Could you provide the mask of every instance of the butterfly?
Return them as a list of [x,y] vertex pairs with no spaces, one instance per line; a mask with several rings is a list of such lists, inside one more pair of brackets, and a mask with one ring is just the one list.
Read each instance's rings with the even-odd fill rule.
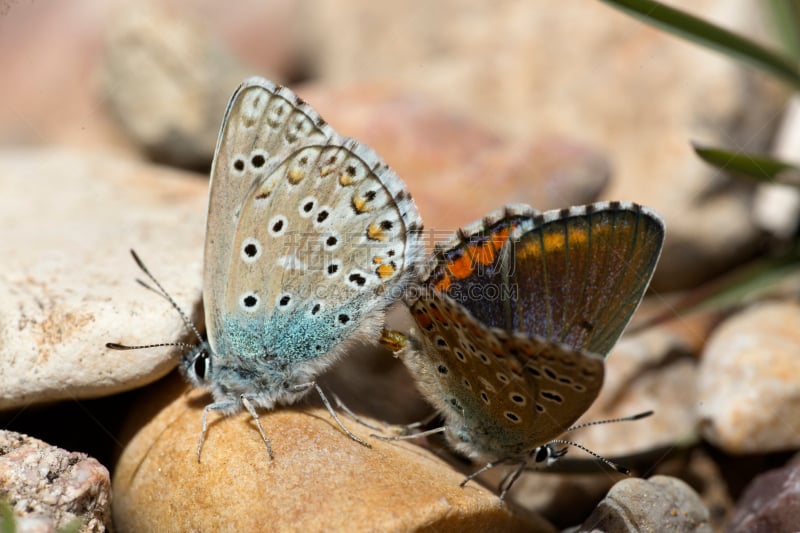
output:
[[502,483],[502,498],[529,462],[552,461],[565,453],[552,444],[590,407],[600,392],[604,375],[604,359],[622,333],[646,291],[660,255],[665,231],[662,219],[650,209],[631,203],[607,202],[541,213],[525,205],[508,206],[455,233],[448,241],[437,244],[429,260],[421,266],[418,284],[405,297],[417,327],[407,339],[388,338],[383,343],[394,346],[424,395],[444,418],[443,433],[457,451],[488,464],[463,482],[501,462],[518,462],[521,467]]
[[214,401],[203,410],[202,429],[197,449],[198,461],[207,430],[207,414],[214,410],[229,415],[246,408],[254,418],[271,458],[274,452],[255,411],[293,403],[314,387],[343,431],[367,446],[343,426],[314,379],[356,344],[378,339],[387,307],[400,298],[424,252],[421,220],[414,202],[400,178],[370,148],[356,140],[338,135],[312,108],[290,90],[256,76],[243,82],[230,99],[222,124],[212,165],[204,256],[203,293],[207,339],[183,355],[179,368],[191,384],[210,391]]

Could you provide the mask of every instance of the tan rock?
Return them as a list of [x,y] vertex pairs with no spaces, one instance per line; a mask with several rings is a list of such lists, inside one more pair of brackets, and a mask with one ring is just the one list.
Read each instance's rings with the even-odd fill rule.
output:
[[[370,438],[371,450],[344,436],[324,409],[304,407],[284,408],[260,414],[260,420],[272,442],[276,458],[271,461],[249,414],[245,413],[230,417],[210,414],[209,429],[199,464],[195,455],[202,410],[209,398],[199,391],[177,396],[184,387],[177,378],[153,386],[128,430],[135,433],[123,451],[114,473],[114,520],[118,531],[182,530],[215,531],[303,530],[308,531],[388,531],[411,530],[452,531],[553,531],[543,522],[533,523],[511,514],[492,493],[473,484],[458,488],[463,476],[424,450],[410,443],[381,441]],[[346,423],[359,435],[366,438],[369,431],[346,419]],[[161,411],[157,408],[171,400]]]
[[134,388],[164,375],[175,364],[169,351],[162,349],[121,352],[105,349],[106,341],[139,344],[178,340],[186,334],[180,318],[167,302],[134,282],[141,274],[128,252],[134,247],[179,304],[190,313],[199,298],[207,184],[193,175],[125,160],[64,151],[22,150],[0,154],[0,264],[0,409],[37,402],[102,396]]
[[703,353],[699,374],[698,389],[699,412],[704,436],[716,445],[731,453],[747,453],[794,449],[800,446],[800,428],[797,415],[800,410],[800,357],[800,307],[794,302],[778,302],[757,304],[729,318],[712,335]]

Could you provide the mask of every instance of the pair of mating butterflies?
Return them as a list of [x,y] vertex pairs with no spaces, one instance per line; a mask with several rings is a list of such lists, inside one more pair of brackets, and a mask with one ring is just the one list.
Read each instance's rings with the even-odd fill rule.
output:
[[420,216],[402,181],[367,146],[338,134],[293,92],[256,77],[245,81],[232,96],[221,128],[212,169],[205,250],[203,295],[208,339],[183,356],[181,369],[191,383],[209,390],[215,400],[204,409],[198,457],[207,428],[205,415],[212,410],[230,414],[246,408],[253,416],[272,457],[271,445],[258,420],[256,409],[294,402],[314,387],[329,405],[314,379],[356,343],[380,339],[386,307],[402,297],[409,306],[419,328],[400,353],[427,398],[445,416],[447,437],[459,451],[488,460],[525,457],[563,432],[593,403],[603,381],[603,358],[618,339],[645,292],[659,255],[664,235],[663,222],[651,210],[629,203],[607,203],[541,213],[523,206],[507,207],[460,231],[425,260]]

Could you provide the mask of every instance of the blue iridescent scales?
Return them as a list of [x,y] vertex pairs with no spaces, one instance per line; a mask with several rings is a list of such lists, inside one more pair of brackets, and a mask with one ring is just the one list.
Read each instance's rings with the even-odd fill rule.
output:
[[665,233],[663,221],[650,209],[632,203],[608,202],[540,213],[526,206],[508,206],[455,233],[449,240],[439,243],[418,276],[419,284],[405,299],[418,326],[406,342],[394,345],[422,392],[444,417],[444,433],[453,447],[472,458],[491,462],[515,460],[526,461],[572,425],[593,404],[603,383],[604,359],[622,333],[646,291],[660,254]]

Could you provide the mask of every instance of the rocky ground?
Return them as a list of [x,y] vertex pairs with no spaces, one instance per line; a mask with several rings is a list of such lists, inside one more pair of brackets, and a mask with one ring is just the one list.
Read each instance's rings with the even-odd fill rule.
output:
[[[20,531],[414,530],[457,531],[561,530],[790,531],[800,525],[800,417],[800,317],[796,275],[766,293],[689,313],[680,303],[751,261],[791,246],[798,219],[797,192],[747,185],[701,163],[689,141],[795,157],[797,122],[784,117],[790,91],[761,74],[636,22],[598,2],[571,0],[556,3],[455,1],[387,3],[352,0],[281,1],[128,3],[5,3],[0,10],[0,258],[0,495]],[[200,464],[194,454],[206,395],[188,389],[174,370],[180,352],[173,348],[112,352],[104,343],[140,344],[191,339],[173,308],[134,281],[141,275],[127,250],[134,248],[178,303],[200,322],[207,177],[226,101],[240,82],[253,74],[290,85],[338,131],[371,145],[406,182],[427,227],[441,237],[509,202],[524,202],[543,210],[603,200],[635,201],[659,212],[667,223],[667,241],[649,293],[630,328],[608,357],[603,392],[582,420],[598,420],[654,410],[646,420],[581,429],[567,437],[634,470],[630,477],[613,472],[573,449],[559,471],[525,472],[504,503],[496,496],[502,468],[460,488],[462,478],[477,467],[449,452],[441,441],[387,442],[369,438],[370,429],[347,423],[374,446],[369,450],[344,437],[315,399],[260,415],[277,456],[270,462],[249,414],[212,416]],[[431,411],[400,363],[378,346],[359,348],[320,381],[375,424],[402,424],[425,418]],[[727,27],[769,41],[759,2],[748,0],[673,2]],[[401,307],[389,316],[392,327],[408,321]]]

